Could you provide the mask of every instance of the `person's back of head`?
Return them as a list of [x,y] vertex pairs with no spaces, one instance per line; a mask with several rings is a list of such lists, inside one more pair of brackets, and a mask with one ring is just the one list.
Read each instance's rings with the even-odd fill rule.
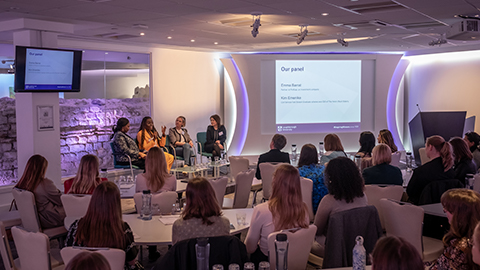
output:
[[78,169],[77,174],[74,179],[69,193],[76,194],[87,194],[91,190],[95,188],[100,182],[99,175],[99,162],[97,156],[89,154],[82,156]]
[[330,160],[327,165],[324,172],[325,178],[325,182],[328,188],[329,194],[333,195],[336,200],[344,200],[348,203],[352,203],[355,198],[364,196],[364,181],[356,164],[348,158],[344,157],[337,157],[337,158]]
[[298,170],[293,166],[289,164],[283,164],[277,167],[273,175],[272,186],[272,193],[268,202],[269,210],[271,211],[275,227],[276,230],[287,229],[298,227],[304,228],[308,227],[308,223],[305,222],[307,215],[308,217],[306,204],[302,200],[300,177]]
[[444,243],[448,243],[448,241],[454,238],[460,238],[464,237],[471,238],[473,234],[475,226],[480,220],[480,194],[474,190],[464,189],[450,189],[443,193],[441,197],[441,202],[444,209],[447,213],[447,218],[449,219],[450,227],[450,231],[444,236]]
[[392,154],[391,149],[387,144],[381,143],[379,144],[373,148],[372,153],[372,161],[373,165],[377,165],[385,163],[390,165],[392,157],[391,159]]
[[365,155],[370,155],[373,148],[374,148],[375,144],[375,137],[373,133],[369,131],[365,131],[360,134],[359,144],[360,142],[360,150],[357,152],[361,152],[367,154]]
[[413,245],[402,238],[394,236],[387,236],[389,237],[384,237],[378,240],[372,253],[372,270],[423,270],[424,267],[422,259],[419,253]]
[[312,144],[305,144],[302,148],[300,153],[300,157],[298,163],[298,167],[307,166],[313,164],[317,164],[318,162],[318,155],[316,147]]
[[473,148],[476,149],[480,144],[480,135],[478,133],[474,132],[467,132],[465,135],[469,142],[473,143]]
[[272,138],[272,143],[274,148],[280,150],[282,150],[285,146],[287,142],[287,140],[285,136],[281,134],[275,134]]
[[[453,167],[454,163],[453,152],[451,144],[443,139],[441,136],[435,135],[434,136],[428,137],[426,141],[426,147],[430,146],[431,145],[440,156],[442,160],[444,171],[447,171]],[[428,157],[428,153],[427,151],[427,155]]]
[[26,164],[25,169],[22,176],[18,182],[15,187],[21,189],[27,190],[33,192],[36,188],[43,180],[45,178],[46,170],[48,166],[48,161],[42,156],[37,154],[30,157]]
[[450,139],[450,143],[452,147],[454,158],[456,162],[458,162],[464,159],[467,159],[472,160],[473,156],[467,144],[462,138],[458,137],[455,137]]
[[161,189],[164,185],[166,179],[169,175],[167,164],[164,153],[162,149],[158,147],[152,147],[149,151],[146,158],[145,163],[145,170],[146,170],[145,174],[147,181],[147,185],[152,192],[156,192]]
[[85,269],[92,270],[110,270],[111,268],[109,263],[103,255],[97,252],[91,252],[85,251],[78,254],[66,265],[65,270],[87,270]]
[[183,219],[186,220],[193,218],[198,218],[202,219],[203,224],[209,225],[213,223],[207,218],[214,216],[221,216],[221,209],[215,195],[215,192],[209,181],[202,177],[198,177],[189,181],[189,182],[186,188],[186,205],[182,214]]
[[324,146],[326,151],[344,151],[340,138],[335,134],[327,134],[324,138]]
[[396,152],[398,150],[396,145],[395,145],[392,133],[387,129],[382,129],[384,130],[380,130],[379,135],[379,143],[383,143],[389,146],[390,147],[392,152]]

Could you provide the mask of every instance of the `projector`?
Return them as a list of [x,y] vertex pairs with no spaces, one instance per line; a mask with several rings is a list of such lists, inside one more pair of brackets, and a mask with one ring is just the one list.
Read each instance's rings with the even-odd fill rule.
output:
[[466,19],[459,22],[455,23],[451,25],[449,30],[446,35],[447,39],[467,41],[469,40],[473,40],[480,39],[480,35],[479,24],[480,20],[470,19]]

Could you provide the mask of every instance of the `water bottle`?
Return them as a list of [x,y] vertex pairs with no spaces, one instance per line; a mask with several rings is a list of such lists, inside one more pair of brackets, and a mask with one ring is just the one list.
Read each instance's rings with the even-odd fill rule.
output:
[[360,155],[355,155],[355,162],[358,168],[361,169],[361,161],[362,159]]
[[288,257],[288,242],[287,235],[285,234],[278,234],[277,233],[275,242],[276,262],[276,270],[284,270],[288,269],[287,259]]
[[228,270],[240,270],[240,266],[238,264],[234,263],[233,263],[229,265]]
[[209,270],[209,257],[210,245],[208,242],[208,238],[197,238],[197,242],[195,246],[196,254],[197,266],[197,270]]
[[324,155],[324,142],[319,142],[319,158]]
[[412,161],[413,161],[412,157],[412,153],[410,152],[406,152],[406,170],[407,172],[411,172],[413,168],[413,166]]
[[474,179],[474,174],[466,174],[465,181],[465,188],[470,189],[472,189],[473,191]]
[[141,218],[144,220],[151,220],[152,218],[152,213],[151,202],[152,196],[150,190],[144,190],[142,196],[142,201]]
[[101,177],[99,178],[103,178],[108,179],[108,173],[106,168],[102,168],[99,176]]
[[296,144],[292,144],[292,149],[291,147],[292,155],[292,160],[296,161],[297,157],[297,148]]
[[366,266],[366,251],[363,245],[364,240],[362,236],[357,236],[355,240],[356,244],[353,249],[352,253],[353,257],[353,270],[365,270]]

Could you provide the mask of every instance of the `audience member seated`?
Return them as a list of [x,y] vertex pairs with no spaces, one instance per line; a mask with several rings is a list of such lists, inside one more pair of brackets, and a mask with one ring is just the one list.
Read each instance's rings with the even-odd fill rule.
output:
[[298,164],[298,168],[300,176],[307,178],[313,181],[312,202],[314,214],[315,214],[317,209],[318,205],[323,197],[328,194],[328,190],[326,186],[325,186],[323,173],[325,168],[323,165],[318,165],[318,155],[316,147],[312,144],[305,144],[301,150],[300,156]]
[[224,125],[221,125],[221,120],[219,115],[215,114],[210,117],[210,121],[211,125],[207,126],[207,130],[205,148],[205,152],[210,153],[214,156],[220,156],[222,151],[224,148],[224,142],[225,144],[227,134]]
[[443,254],[435,261],[426,263],[427,266],[432,265],[431,270],[456,270],[479,269],[473,262],[471,254],[472,250],[472,238],[476,224],[480,221],[480,194],[476,191],[465,189],[452,189],[447,191],[442,195],[441,202],[448,219],[450,225],[450,229],[447,234],[443,237],[444,249]]
[[424,188],[432,181],[454,179],[455,174],[452,168],[454,163],[452,148],[449,142],[446,142],[441,136],[436,135],[428,138],[425,145],[425,150],[427,157],[431,159],[430,161],[415,169],[410,180],[406,191],[410,201],[415,204],[419,203],[420,196]]
[[168,172],[166,160],[162,150],[158,147],[152,147],[148,153],[145,163],[145,173],[137,175],[136,186],[136,192],[141,192],[144,190],[149,190],[153,193],[159,193],[163,191],[176,191],[176,178]]
[[176,118],[176,119],[174,128],[170,128],[169,131],[170,144],[175,148],[176,155],[184,158],[185,164],[190,166],[190,157],[195,157],[195,154],[193,146],[193,142],[189,134],[187,129],[185,128],[186,124],[186,119],[183,115]]
[[[154,125],[152,118],[147,116],[143,118],[136,138],[137,138],[138,146],[140,151],[148,152],[151,148],[155,146],[160,147],[165,147],[166,141],[166,133],[165,135],[166,128],[165,126],[161,126],[162,136],[160,137]],[[171,169],[174,162],[174,156],[164,151],[165,158],[167,162],[169,171]]]
[[186,189],[186,205],[180,218],[175,221],[172,228],[172,245],[182,240],[200,237],[212,237],[216,236],[229,235],[230,231],[230,221],[222,215],[221,209],[215,196],[215,192],[209,182],[204,178],[195,178],[190,180]]
[[84,217],[74,222],[69,229],[66,241],[66,246],[99,247],[117,248],[126,251],[126,262],[125,260],[126,269],[143,269],[137,260],[138,249],[134,244],[134,239],[133,234],[128,224],[122,220],[122,213],[120,199],[120,192],[116,185],[112,182],[103,182],[94,190],[87,212]]
[[130,124],[128,119],[124,118],[119,118],[115,127],[112,129],[114,133],[112,136],[113,140],[113,148],[115,153],[117,153],[116,158],[118,164],[123,165],[129,165],[129,159],[124,155],[128,155],[131,159],[132,165],[138,166],[139,168],[144,169],[145,167],[145,160],[146,154],[140,152],[136,143],[127,133],[130,129]]
[[384,130],[380,130],[377,140],[378,140],[378,143],[383,143],[389,146],[391,150],[392,154],[393,153],[397,152],[397,146],[396,146],[391,132],[387,129],[382,129]]
[[410,243],[400,237],[392,236],[384,237],[378,240],[372,253],[372,270],[425,270],[422,259],[416,248]]
[[270,151],[260,155],[258,159],[256,172],[255,176],[257,179],[261,179],[261,175],[259,167],[259,163],[269,162],[286,163],[290,163],[290,158],[288,153],[280,151],[286,146],[287,140],[285,136],[281,134],[275,134],[272,138],[270,145]]
[[480,167],[480,151],[479,147],[480,143],[480,135],[475,132],[469,132],[465,134],[464,139],[469,147],[472,154],[473,154],[473,158],[476,165],[476,169],[477,171]]
[[73,178],[69,179],[64,182],[64,193],[79,194],[92,194],[95,188],[103,181],[107,181],[107,178],[99,178],[99,163],[98,159],[95,155],[87,154],[82,157],[78,168],[77,175]]
[[61,194],[61,191],[57,189],[53,181],[45,177],[46,171],[48,166],[48,162],[42,155],[33,155],[28,161],[25,167],[24,173],[18,182],[15,187],[19,189],[28,190],[34,194],[36,206],[38,213],[40,224],[43,229],[52,228],[63,226],[65,216],[65,212],[60,198]]
[[476,174],[476,166],[473,160],[473,156],[469,149],[467,144],[462,138],[458,137],[454,137],[449,141],[452,146],[454,158],[454,167],[455,177],[453,178],[460,180],[465,186],[465,179],[467,174]]
[[306,205],[302,200],[299,170],[289,164],[285,164],[278,167],[274,172],[272,184],[272,194],[269,201],[255,206],[250,224],[250,228],[247,234],[245,241],[247,251],[251,256],[251,261],[258,265],[262,261],[268,261],[268,235],[273,232],[286,229],[305,228],[309,227],[309,218]]
[[325,148],[325,153],[320,159],[320,164],[324,165],[326,163],[335,158],[340,157],[346,157],[347,155],[343,149],[342,142],[339,137],[335,134],[327,134],[323,140],[323,141]]
[[403,185],[403,179],[401,171],[398,167],[390,165],[392,157],[390,148],[387,144],[381,143],[374,147],[372,151],[372,157],[373,167],[365,168],[363,171],[362,175],[366,184],[368,185],[372,184],[397,185]]
[[312,253],[323,258],[324,254],[325,239],[329,216],[334,213],[368,205],[366,196],[364,194],[364,181],[359,170],[354,162],[348,158],[344,157],[339,157],[330,161],[326,167],[324,173],[325,180],[329,193],[321,200],[316,213],[314,223],[317,227],[316,240],[312,247]]
[[476,265],[476,269],[480,269],[480,223],[478,223],[475,228],[472,241],[472,257],[473,261]]
[[362,158],[367,157],[371,157],[371,153],[375,145],[375,138],[373,133],[369,131],[365,131],[360,134],[359,145],[360,143],[360,148],[356,155],[358,155]]
[[65,270],[86,270],[84,269],[93,270],[111,270],[109,262],[106,259],[102,254],[95,252],[90,252],[84,251],[73,257],[71,261],[66,265]]

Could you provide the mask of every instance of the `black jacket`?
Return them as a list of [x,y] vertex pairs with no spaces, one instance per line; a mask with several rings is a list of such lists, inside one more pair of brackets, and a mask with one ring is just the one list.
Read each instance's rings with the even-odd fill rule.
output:
[[257,163],[257,167],[255,176],[257,179],[261,179],[261,176],[259,166],[260,163],[268,162],[289,163],[290,165],[290,158],[288,153],[284,152],[282,152],[278,149],[271,149],[270,151],[259,156],[258,162]]

